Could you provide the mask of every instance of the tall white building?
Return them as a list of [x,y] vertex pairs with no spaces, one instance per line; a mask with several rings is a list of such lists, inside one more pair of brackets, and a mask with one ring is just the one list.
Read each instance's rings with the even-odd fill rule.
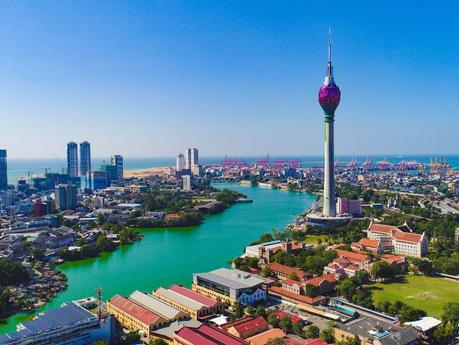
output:
[[182,177],[182,187],[183,191],[191,191],[191,176],[189,175],[185,175],[183,176]]
[[199,165],[199,156],[198,149],[194,148],[188,148],[186,151],[186,157],[185,155],[186,163],[186,169],[191,171],[192,167],[195,165]]
[[177,172],[181,172],[181,171],[185,170],[186,166],[185,156],[182,154],[178,154],[176,158],[176,168]]

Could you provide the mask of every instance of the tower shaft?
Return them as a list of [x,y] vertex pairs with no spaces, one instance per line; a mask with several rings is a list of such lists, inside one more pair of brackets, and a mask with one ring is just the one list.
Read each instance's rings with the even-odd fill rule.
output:
[[323,212],[324,216],[332,217],[336,216],[335,188],[334,181],[334,116],[327,116],[324,123],[325,129],[325,150],[324,154],[325,158],[324,181],[324,191],[323,200],[324,198]]

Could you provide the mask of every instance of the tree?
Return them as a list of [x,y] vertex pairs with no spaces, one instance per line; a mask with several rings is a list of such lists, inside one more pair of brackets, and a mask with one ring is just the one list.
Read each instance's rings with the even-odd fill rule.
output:
[[94,342],[93,345],[109,345],[110,343],[109,341],[105,340],[98,340]]
[[262,276],[267,277],[272,275],[272,273],[271,269],[270,269],[266,267],[265,267],[260,271],[262,272],[260,272]]
[[150,342],[150,345],[168,345],[168,341],[167,343],[165,340],[158,338],[155,339]]
[[385,261],[378,261],[373,264],[373,265],[371,269],[371,273],[374,278],[377,279],[382,279],[389,278],[393,277],[395,273],[393,269],[390,265],[390,264]]
[[137,332],[132,331],[127,334],[125,340],[126,338],[126,343],[129,344],[135,343],[139,342],[141,338],[138,332]]
[[264,307],[260,305],[260,306],[257,307],[256,312],[255,311],[256,316],[261,316],[265,317],[266,315],[266,311]]
[[449,302],[444,306],[443,311],[442,320],[444,323],[448,323],[452,325],[453,330],[456,332],[459,330],[459,303],[457,302]]
[[255,310],[253,306],[249,305],[245,310],[245,312],[248,316],[253,317],[255,314]]
[[274,339],[269,339],[267,343],[265,344],[268,345],[283,345],[284,343],[284,339],[282,338],[272,338]]
[[302,323],[300,322],[298,322],[292,325],[293,333],[294,333],[299,336],[301,336],[303,335],[303,331],[304,327]]
[[320,333],[320,329],[316,326],[315,325],[311,325],[306,328],[306,333],[305,331],[306,338],[311,339],[319,338]]
[[306,284],[305,291],[306,295],[310,297],[316,297],[319,293],[319,288],[317,286],[310,284]]
[[278,327],[279,323],[279,320],[275,312],[270,312],[268,315],[267,320],[270,325],[275,328]]
[[368,283],[370,276],[368,272],[364,270],[358,270],[355,275],[354,280],[357,284],[357,285],[362,286],[367,283]]
[[241,318],[244,314],[244,309],[241,303],[242,302],[236,301],[234,305],[233,306],[233,314],[235,319]]
[[327,327],[329,328],[323,329],[320,333],[320,338],[324,340],[328,343],[332,343],[334,339],[333,334],[333,328],[331,327]]
[[279,323],[279,327],[285,331],[287,334],[292,324],[291,323],[291,318],[287,315],[286,315],[282,317]]
[[36,247],[32,249],[31,254],[33,260],[38,261],[42,261],[44,258],[44,250],[39,248],[36,248]]
[[344,279],[338,286],[338,290],[339,294],[346,298],[347,300],[352,301],[352,297],[357,287],[352,279]]
[[299,281],[299,278],[297,274],[295,273],[297,272],[291,272],[288,276],[288,278],[296,281]]
[[30,278],[29,274],[25,266],[24,266],[19,262],[11,259],[5,258],[7,259],[0,259],[0,286],[11,285],[18,285],[27,282]]

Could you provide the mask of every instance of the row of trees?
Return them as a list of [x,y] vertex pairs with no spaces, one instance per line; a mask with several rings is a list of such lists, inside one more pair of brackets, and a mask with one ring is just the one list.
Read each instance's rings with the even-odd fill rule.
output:
[[63,249],[59,251],[59,255],[63,260],[70,261],[74,261],[98,256],[101,252],[111,252],[115,250],[117,246],[114,242],[109,239],[102,234],[100,234],[97,239],[95,243],[91,244],[82,244],[79,250],[73,250]]

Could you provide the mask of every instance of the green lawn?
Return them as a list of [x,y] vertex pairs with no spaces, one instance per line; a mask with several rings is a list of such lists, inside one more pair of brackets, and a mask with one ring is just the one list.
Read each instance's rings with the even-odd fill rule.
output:
[[314,244],[319,242],[320,239],[323,243],[325,240],[328,236],[326,235],[308,235],[303,241],[303,242],[313,244]]
[[407,275],[397,278],[395,282],[380,283],[369,286],[372,291],[375,304],[379,301],[387,300],[393,302],[399,300],[415,308],[422,309],[426,311],[429,316],[440,317],[442,313],[442,309],[445,304],[449,302],[457,301],[459,294],[459,282],[449,281],[441,278],[411,275]]

